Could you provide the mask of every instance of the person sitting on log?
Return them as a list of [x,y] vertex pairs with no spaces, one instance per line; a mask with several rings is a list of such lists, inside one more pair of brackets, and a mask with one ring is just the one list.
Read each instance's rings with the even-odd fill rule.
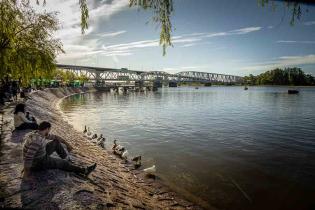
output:
[[[86,167],[80,167],[75,165],[70,162],[67,152],[61,143],[65,144],[68,151],[71,151],[72,149],[71,145],[67,143],[64,139],[56,135],[48,134],[50,133],[51,125],[49,122],[44,121],[38,126],[38,131],[34,131],[28,134],[24,139],[23,151],[24,169],[24,175],[29,175],[32,171],[36,171],[52,169],[59,169],[64,171],[73,172],[77,174],[88,176],[96,167],[96,163]],[[54,152],[56,152],[60,158],[54,158],[50,156]]]
[[38,127],[38,123],[37,125],[36,121],[32,121],[28,119],[27,118],[25,114],[25,105],[23,104],[17,104],[15,108],[14,115],[14,125],[16,130],[22,130],[29,129],[36,130]]

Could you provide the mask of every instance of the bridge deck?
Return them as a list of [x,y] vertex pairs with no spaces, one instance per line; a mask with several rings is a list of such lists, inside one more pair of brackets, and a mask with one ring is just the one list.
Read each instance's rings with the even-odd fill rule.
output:
[[180,72],[175,74],[171,74],[163,71],[145,71],[129,70],[125,68],[120,69],[108,68],[97,67],[83,66],[69,65],[57,64],[57,68],[68,70],[78,75],[86,75],[89,79],[99,81],[104,80],[111,81],[164,81],[187,82],[214,82],[235,83],[239,83],[243,81],[242,77],[233,75],[229,75],[214,73],[203,72],[191,71]]

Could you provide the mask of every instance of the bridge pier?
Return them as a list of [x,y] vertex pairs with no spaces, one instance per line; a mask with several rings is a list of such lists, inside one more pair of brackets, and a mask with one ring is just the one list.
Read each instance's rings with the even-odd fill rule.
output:
[[153,87],[162,88],[162,82],[159,80],[157,80],[153,82]]
[[123,92],[126,93],[128,92],[128,87],[123,87]]
[[177,82],[173,81],[170,81],[169,83],[169,87],[177,87],[178,86]]
[[141,80],[139,81],[135,81],[135,91],[138,92],[143,92],[144,83],[145,82]]

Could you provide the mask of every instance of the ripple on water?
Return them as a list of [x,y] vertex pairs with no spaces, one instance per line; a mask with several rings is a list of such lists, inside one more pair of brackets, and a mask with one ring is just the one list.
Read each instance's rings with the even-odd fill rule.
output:
[[[314,205],[315,189],[315,141],[314,137],[315,125],[315,88],[300,88],[300,95],[287,95],[287,87],[252,87],[247,91],[243,91],[242,87],[203,87],[197,90],[193,88],[164,88],[158,92],[136,93],[125,95],[110,93],[90,93],[72,96],[64,100],[61,105],[64,112],[70,121],[79,130],[83,129],[84,124],[90,125],[94,132],[102,133],[107,137],[109,145],[115,137],[126,147],[131,155],[142,154],[145,167],[156,163],[159,176],[172,187],[192,199],[201,203],[206,207],[212,206],[222,209],[307,209],[309,205]],[[252,203],[240,192],[239,187],[250,196]]]

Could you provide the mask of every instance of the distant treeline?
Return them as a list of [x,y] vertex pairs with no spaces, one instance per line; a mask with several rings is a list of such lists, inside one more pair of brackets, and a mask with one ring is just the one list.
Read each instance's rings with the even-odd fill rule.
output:
[[272,70],[266,72],[255,76],[251,74],[249,76],[245,76],[244,79],[245,84],[252,85],[315,85],[315,79],[312,75],[306,74],[299,68],[294,67],[296,68],[289,68],[281,69],[279,68]]

